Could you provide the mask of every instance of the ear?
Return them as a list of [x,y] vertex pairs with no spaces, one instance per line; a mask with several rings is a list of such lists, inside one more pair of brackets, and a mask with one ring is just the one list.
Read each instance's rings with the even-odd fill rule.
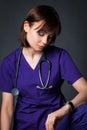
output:
[[24,21],[24,31],[27,32],[28,32],[30,27],[29,26],[29,22],[28,21]]

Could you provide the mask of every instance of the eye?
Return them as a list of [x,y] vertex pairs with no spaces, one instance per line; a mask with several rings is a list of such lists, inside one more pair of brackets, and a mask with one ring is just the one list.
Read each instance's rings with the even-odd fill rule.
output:
[[46,33],[42,30],[39,30],[38,33],[40,36],[44,36],[45,34]]
[[52,39],[55,35],[54,34],[50,34],[49,37],[49,39]]

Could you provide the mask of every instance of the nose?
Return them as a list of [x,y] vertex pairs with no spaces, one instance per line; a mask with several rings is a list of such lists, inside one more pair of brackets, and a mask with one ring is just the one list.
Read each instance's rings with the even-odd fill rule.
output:
[[48,36],[45,35],[44,37],[43,35],[42,42],[44,45],[48,44]]

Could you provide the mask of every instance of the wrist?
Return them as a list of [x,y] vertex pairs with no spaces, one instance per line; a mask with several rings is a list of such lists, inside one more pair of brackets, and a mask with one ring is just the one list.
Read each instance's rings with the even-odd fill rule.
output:
[[62,106],[62,111],[64,115],[66,115],[73,111],[75,108],[74,104],[70,101],[67,101],[63,107]]
[[70,113],[71,111],[71,107],[67,104],[66,104],[57,111],[60,111],[61,115],[64,116]]
[[75,108],[74,104],[70,101],[67,101],[65,105],[67,105],[71,108],[72,112]]

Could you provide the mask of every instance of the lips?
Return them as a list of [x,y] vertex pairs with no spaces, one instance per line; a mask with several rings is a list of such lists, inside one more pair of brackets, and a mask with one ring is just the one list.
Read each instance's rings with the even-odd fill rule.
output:
[[40,50],[41,49],[45,48],[45,46],[39,46]]

